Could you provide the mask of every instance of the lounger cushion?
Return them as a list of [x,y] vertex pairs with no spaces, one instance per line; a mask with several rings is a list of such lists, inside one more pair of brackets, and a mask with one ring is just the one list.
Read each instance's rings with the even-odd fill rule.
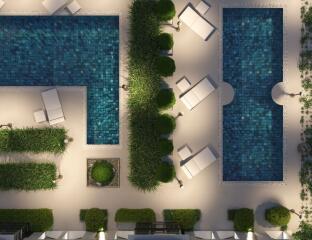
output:
[[43,5],[47,10],[50,14],[54,14],[55,12],[64,6],[67,2],[67,0],[44,0],[42,3]]
[[189,179],[192,179],[192,175],[189,170],[188,170],[186,166],[181,166],[181,168],[185,174]]
[[192,159],[196,164],[200,170],[202,170],[209,166],[211,164],[215,161],[216,161],[216,157],[215,156],[207,146],[205,149],[204,149],[199,153]]
[[180,16],[179,19],[184,22],[184,23],[190,27],[192,27],[192,26],[199,17],[200,19],[200,17],[189,5],[183,12]]
[[196,6],[196,10],[202,15],[204,15],[209,10],[210,6],[203,0]]
[[198,98],[194,92],[190,91],[188,93],[181,97],[181,99],[188,108],[189,109],[191,109],[199,103],[199,99]]
[[186,145],[185,146],[179,149],[178,152],[179,155],[182,160],[184,160],[192,156],[192,152],[190,148]]

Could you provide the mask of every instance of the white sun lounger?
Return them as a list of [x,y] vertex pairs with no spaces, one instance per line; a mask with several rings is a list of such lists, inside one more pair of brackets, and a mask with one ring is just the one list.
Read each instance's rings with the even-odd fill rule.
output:
[[212,240],[216,239],[215,234],[211,231],[194,231],[194,237],[196,238],[208,240]]
[[176,83],[177,86],[179,90],[183,93],[188,90],[191,86],[191,84],[187,78],[185,77],[184,77],[177,82]]
[[209,9],[210,7],[210,5],[206,2],[203,0],[201,1],[200,1],[198,5],[197,5],[195,9],[202,15],[205,15]]
[[178,148],[178,152],[177,150],[178,154],[182,160],[185,160],[192,156],[192,151],[189,147],[188,145],[185,145],[179,149]]
[[117,231],[115,234],[114,240],[121,239],[128,239],[129,235],[133,235],[136,233],[133,231]]
[[234,231],[216,231],[217,240],[218,239],[239,239],[237,235]]
[[5,5],[5,1],[1,0],[0,1],[0,9]]
[[201,16],[189,5],[185,9],[181,14],[179,17],[180,20],[189,27],[202,38],[202,39],[207,40],[210,35],[212,34],[215,29],[208,21]]
[[197,84],[187,92],[180,98],[181,100],[186,106],[189,110],[191,110],[195,107],[202,101],[212,93],[215,89],[215,87],[211,84],[210,80],[206,77]]
[[60,9],[66,5],[67,1],[68,0],[44,0],[42,3],[43,5],[46,9],[51,15],[53,14]]
[[214,155],[208,146],[195,155],[187,162],[181,166],[182,169],[188,178],[191,179],[214,162],[217,160],[216,156]]
[[271,239],[284,240],[291,239],[290,235],[291,234],[285,231],[266,231],[266,233]]
[[75,0],[71,2],[71,3],[66,6],[66,7],[71,14],[76,14],[81,8],[80,4]]
[[86,233],[86,231],[67,231],[62,238],[63,239],[71,240],[80,239],[84,237]]
[[65,120],[62,108],[57,91],[56,89],[51,89],[41,93],[43,101],[47,114],[50,126],[51,125],[52,125],[63,122]]
[[64,231],[47,231],[46,230],[45,235],[46,240],[47,238],[56,239],[60,239],[64,233]]

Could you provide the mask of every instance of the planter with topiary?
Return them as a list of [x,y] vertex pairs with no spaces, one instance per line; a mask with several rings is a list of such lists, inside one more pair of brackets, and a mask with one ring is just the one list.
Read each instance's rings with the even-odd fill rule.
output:
[[156,101],[157,99],[157,103],[159,110],[166,110],[171,108],[175,105],[176,101],[174,93],[172,89],[161,89],[160,92],[159,91]]
[[163,21],[168,21],[174,18],[174,17],[176,13],[175,7],[174,3],[170,0],[159,0],[156,7],[157,14],[160,20]]
[[176,122],[174,117],[168,114],[163,114],[159,116],[156,123],[157,130],[158,130],[160,135],[167,135],[172,134],[176,127]]
[[291,217],[289,209],[286,208],[282,206],[278,206],[267,209],[265,212],[265,219],[274,226],[279,226],[285,228],[288,224],[290,220]]
[[161,76],[166,77],[172,76],[176,69],[175,62],[172,58],[165,56],[159,56],[156,60],[156,67],[158,72]]

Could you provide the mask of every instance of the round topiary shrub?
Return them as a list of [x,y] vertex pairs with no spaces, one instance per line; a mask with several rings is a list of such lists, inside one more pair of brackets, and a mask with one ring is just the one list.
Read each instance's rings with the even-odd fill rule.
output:
[[115,173],[114,168],[112,164],[105,161],[98,161],[93,164],[91,171],[91,178],[102,185],[108,185],[113,179],[115,175]]
[[157,101],[158,108],[161,110],[166,110],[173,107],[176,102],[175,96],[173,90],[171,89],[161,89],[159,93],[158,94],[156,101]]
[[167,33],[163,33],[159,35],[158,39],[158,43],[161,50],[168,50],[172,49],[174,44],[172,34]]
[[174,165],[168,162],[161,162],[157,170],[157,177],[160,182],[167,183],[173,181],[174,177],[175,179],[176,174],[175,170]]
[[173,151],[174,147],[172,141],[173,140],[165,139],[160,139],[159,145],[161,156],[163,156],[170,155]]
[[88,210],[87,210],[84,221],[85,221],[86,229],[86,231],[94,232],[98,232],[101,229],[106,230],[106,223],[107,221],[105,212],[102,210],[97,208],[93,208]]
[[244,208],[239,209],[235,210],[234,219],[234,227],[235,231],[242,232],[246,232],[253,231],[254,227],[254,214],[252,209]]
[[172,76],[176,69],[175,63],[173,59],[169,57],[165,56],[161,56],[157,58],[156,63],[156,67],[158,71],[161,76],[166,77]]
[[289,223],[291,215],[290,216],[290,211],[286,208],[282,206],[276,206],[278,207],[273,207],[266,210],[265,215],[265,219],[270,223],[275,226],[287,226],[288,222]]
[[175,16],[176,12],[174,3],[170,0],[159,0],[157,4],[157,9],[156,7],[158,18],[162,21],[166,21],[170,20]]
[[171,134],[174,130],[176,126],[175,118],[172,116],[168,114],[163,114],[159,116],[156,125],[158,130],[161,135],[164,134]]

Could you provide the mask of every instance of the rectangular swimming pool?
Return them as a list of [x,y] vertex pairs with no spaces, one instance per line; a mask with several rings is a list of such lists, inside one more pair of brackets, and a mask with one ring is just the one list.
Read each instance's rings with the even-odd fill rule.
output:
[[19,16],[0,16],[0,47],[1,51],[0,64],[0,86],[87,86],[87,144],[119,144],[119,16],[77,16],[73,17],[59,16],[52,17],[36,16],[23,17]]
[[223,8],[223,81],[232,85],[235,93],[233,101],[228,105],[223,106],[223,181],[283,181],[283,108],[273,102],[271,95],[272,86],[283,80],[283,9],[277,8],[268,9],[264,8]]

